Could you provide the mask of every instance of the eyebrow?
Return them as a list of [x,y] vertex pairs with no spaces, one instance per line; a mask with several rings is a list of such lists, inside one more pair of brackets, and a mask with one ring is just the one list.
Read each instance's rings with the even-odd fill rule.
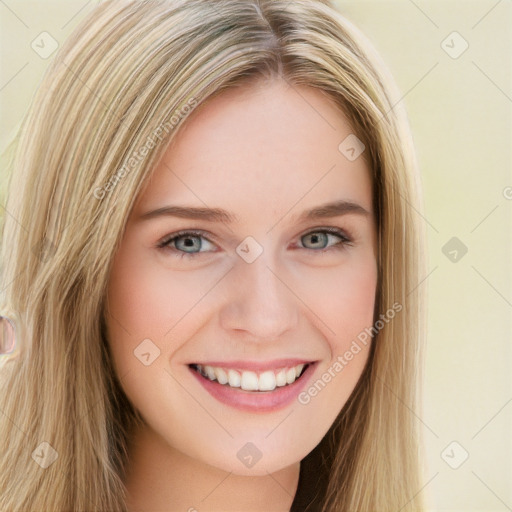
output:
[[[239,221],[236,215],[220,208],[209,208],[182,206],[166,206],[143,213],[138,219],[143,221],[164,216],[192,219],[210,222],[219,222],[231,224]],[[334,217],[349,214],[355,214],[365,216],[371,216],[370,212],[360,205],[351,201],[339,200],[332,202],[326,203],[304,211],[298,216],[296,215],[292,217],[292,221],[302,222],[307,221]]]

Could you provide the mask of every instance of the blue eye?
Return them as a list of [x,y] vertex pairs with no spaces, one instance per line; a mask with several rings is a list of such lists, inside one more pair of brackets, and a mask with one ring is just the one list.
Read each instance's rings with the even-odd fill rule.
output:
[[203,248],[203,244],[201,240],[206,240],[207,244],[212,244],[209,240],[203,236],[203,233],[199,231],[180,231],[163,240],[163,241],[158,244],[158,248],[173,251],[178,257],[192,257],[199,252],[199,249]]
[[[209,243],[213,248],[214,244],[209,239],[205,237],[203,231],[181,231],[167,237],[156,245],[159,249],[172,252],[176,256],[183,258],[191,258],[199,254],[207,252],[216,252],[208,248]],[[299,238],[303,244],[304,239],[309,240],[313,247],[298,247],[317,253],[324,253],[331,250],[338,250],[352,243],[351,239],[340,229],[331,227],[313,230]],[[327,245],[332,237],[337,237],[340,241],[329,246]],[[206,250],[201,250],[206,246]]]
[[[309,239],[313,244],[320,244],[321,247],[305,248],[308,249],[315,250],[315,252],[324,252],[331,249],[339,249],[351,244],[351,240],[344,232],[337,228],[323,228],[307,233],[301,237],[301,241]],[[326,245],[329,241],[329,238],[334,236],[341,240],[327,248]]]

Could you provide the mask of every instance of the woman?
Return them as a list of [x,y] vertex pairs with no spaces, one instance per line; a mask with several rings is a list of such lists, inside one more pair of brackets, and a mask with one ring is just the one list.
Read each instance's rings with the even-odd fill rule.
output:
[[18,348],[1,365],[0,510],[284,510],[361,511],[422,510],[421,440],[416,415],[422,366],[423,314],[420,280],[424,238],[415,210],[421,210],[417,168],[406,118],[391,80],[364,37],[325,1],[144,0],[102,2],[77,28],[52,62],[23,124],[10,189],[2,243],[4,311],[14,312]]

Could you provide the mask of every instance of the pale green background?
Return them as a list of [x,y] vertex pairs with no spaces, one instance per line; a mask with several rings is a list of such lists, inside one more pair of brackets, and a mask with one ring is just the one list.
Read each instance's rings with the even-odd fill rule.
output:
[[[425,436],[428,453],[428,471],[424,484],[430,495],[432,510],[455,511],[493,511],[512,510],[512,437],[511,322],[512,300],[511,271],[511,201],[504,193],[512,184],[511,168],[512,102],[511,58],[512,52],[512,4],[511,0],[453,1],[339,1],[340,10],[372,40],[395,77],[408,110],[420,161],[425,201],[425,219],[429,241],[429,273],[420,285],[429,287],[429,320],[425,402],[425,412],[411,411],[425,427]],[[77,24],[98,2],[94,0],[39,1],[1,0],[0,5],[1,51],[0,70],[1,152],[6,148],[51,58],[43,60],[31,49],[30,43],[45,30],[61,43]],[[451,469],[441,456],[441,452],[455,439],[470,455],[458,469]],[[454,31],[458,31],[469,44],[469,49],[454,60],[441,48],[441,42]],[[442,253],[443,245],[455,235],[468,247],[468,253],[455,264]],[[2,158],[2,184],[5,179],[5,152]]]

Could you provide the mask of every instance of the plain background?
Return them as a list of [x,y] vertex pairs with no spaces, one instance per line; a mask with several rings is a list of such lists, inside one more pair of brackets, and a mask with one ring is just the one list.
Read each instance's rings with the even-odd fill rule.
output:
[[[424,486],[430,497],[430,509],[444,511],[512,511],[512,328],[511,242],[512,224],[512,122],[512,2],[508,0],[453,1],[441,0],[349,1],[337,0],[340,11],[360,28],[374,44],[396,80],[407,108],[421,167],[425,206],[424,221],[427,225],[429,272],[418,285],[429,289],[429,313],[424,411],[414,411],[402,402],[424,427],[428,468]],[[47,31],[59,44],[99,1],[75,0],[45,1],[0,0],[0,153],[0,215],[4,215],[7,148],[52,56],[44,60],[30,45]]]

